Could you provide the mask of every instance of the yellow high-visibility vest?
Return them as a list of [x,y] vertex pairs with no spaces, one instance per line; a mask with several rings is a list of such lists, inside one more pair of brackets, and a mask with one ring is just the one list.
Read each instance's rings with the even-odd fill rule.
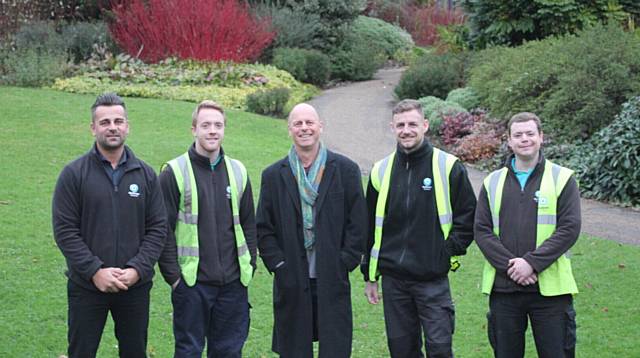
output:
[[[198,219],[198,196],[196,182],[188,152],[164,164],[171,167],[177,183],[181,198],[175,232],[177,247],[178,260],[183,278],[189,287],[196,283],[199,260]],[[247,183],[247,171],[242,163],[225,155],[224,159],[227,170],[230,190],[234,231],[236,243],[238,261],[240,269],[240,281],[244,286],[248,286],[252,278],[253,268],[250,263],[251,257],[240,221],[239,212],[240,202]]]
[[[536,236],[536,246],[539,246],[554,233],[556,227],[557,213],[557,199],[573,173],[570,169],[566,168],[545,160],[544,170],[538,195],[538,202]],[[538,274],[538,282],[540,293],[544,296],[556,296],[566,294],[574,294],[579,293],[572,272],[570,260],[565,253],[542,272]],[[484,181],[484,186],[487,193],[493,224],[493,233],[500,239],[500,211],[503,191],[508,169],[504,167],[491,173]],[[490,294],[494,283],[496,270],[489,262],[485,260],[482,283],[482,293]]]
[[[374,164],[370,177],[371,182],[373,186],[379,193],[376,205],[375,218],[374,244],[370,252],[369,267],[369,281],[375,281],[378,274],[377,268],[382,238],[385,212],[389,191],[391,175],[393,165],[396,152],[395,151],[388,156]],[[457,159],[455,156],[433,147],[432,167],[433,185],[435,193],[439,223],[446,241],[452,228],[453,214],[451,201],[449,175]],[[459,268],[460,264],[457,257],[451,256],[451,271],[455,271]]]

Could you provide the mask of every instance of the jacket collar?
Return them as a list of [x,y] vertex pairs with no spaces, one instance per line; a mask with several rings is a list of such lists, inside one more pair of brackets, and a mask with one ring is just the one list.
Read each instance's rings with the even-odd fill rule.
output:
[[[197,152],[195,148],[195,143],[193,143],[189,149],[189,156],[191,160],[192,164],[200,166],[211,170],[211,167],[209,158],[202,155]],[[224,151],[222,147],[220,147],[219,157],[220,159],[218,165],[223,162],[224,158]],[[216,165],[216,170],[218,168]]]
[[[540,149],[539,154],[538,162],[531,173],[531,177],[535,176],[544,171],[545,162],[546,160],[542,151]],[[515,158],[515,154],[511,153],[511,154],[507,156],[507,158],[504,163],[504,165],[509,171],[511,173],[515,176],[515,173],[513,169],[511,164],[513,159]]]
[[[142,167],[138,159],[133,152],[129,147],[125,145],[123,155],[119,161],[119,165],[122,164],[125,171],[136,169]],[[95,160],[99,163],[102,164],[103,157],[101,153],[97,150],[97,145],[95,142],[90,151],[90,153]]]
[[396,154],[400,164],[410,163],[414,163],[422,160],[430,156],[433,151],[433,147],[425,138],[423,142],[420,147],[410,153],[406,153],[399,145],[397,145]]

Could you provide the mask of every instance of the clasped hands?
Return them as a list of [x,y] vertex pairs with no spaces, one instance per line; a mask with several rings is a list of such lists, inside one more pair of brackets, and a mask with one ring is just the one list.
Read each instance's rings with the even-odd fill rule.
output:
[[109,267],[105,268],[102,268],[97,271],[92,278],[92,280],[96,287],[102,292],[109,293],[113,293],[121,291],[125,291],[139,280],[138,272],[133,268],[122,269],[114,267]]
[[522,258],[518,258],[509,259],[508,264],[507,275],[514,281],[520,285],[525,286],[535,284],[538,280],[537,274],[535,273],[533,268],[527,261]]

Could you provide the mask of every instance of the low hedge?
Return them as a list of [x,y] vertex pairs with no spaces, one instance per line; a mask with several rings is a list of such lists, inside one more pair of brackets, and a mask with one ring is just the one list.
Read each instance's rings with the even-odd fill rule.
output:
[[204,99],[213,99],[226,108],[246,110],[246,96],[260,90],[279,88],[286,88],[290,90],[290,97],[286,108],[290,108],[295,104],[309,99],[319,92],[315,86],[299,83],[288,73],[269,65],[197,62],[193,61],[179,61],[170,59],[157,64],[150,65],[122,56],[117,60],[115,65],[101,64],[82,69],[79,75],[65,79],[57,79],[50,88],[73,93],[97,94],[107,91],[114,91],[124,96],[158,98],[198,102]]

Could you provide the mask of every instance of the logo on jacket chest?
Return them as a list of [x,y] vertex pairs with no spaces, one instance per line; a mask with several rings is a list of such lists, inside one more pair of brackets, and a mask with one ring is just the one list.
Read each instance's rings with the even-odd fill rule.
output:
[[128,194],[130,197],[137,198],[140,196],[139,187],[137,184],[130,184]]
[[431,178],[424,178],[422,182],[422,186],[421,187],[423,191],[431,191],[432,189],[432,182]]
[[226,188],[226,195],[227,199],[231,199],[231,188],[232,187],[228,186]]
[[537,202],[539,207],[542,208],[546,208],[549,206],[548,199],[540,194],[540,191],[536,191],[534,195],[534,201]]

